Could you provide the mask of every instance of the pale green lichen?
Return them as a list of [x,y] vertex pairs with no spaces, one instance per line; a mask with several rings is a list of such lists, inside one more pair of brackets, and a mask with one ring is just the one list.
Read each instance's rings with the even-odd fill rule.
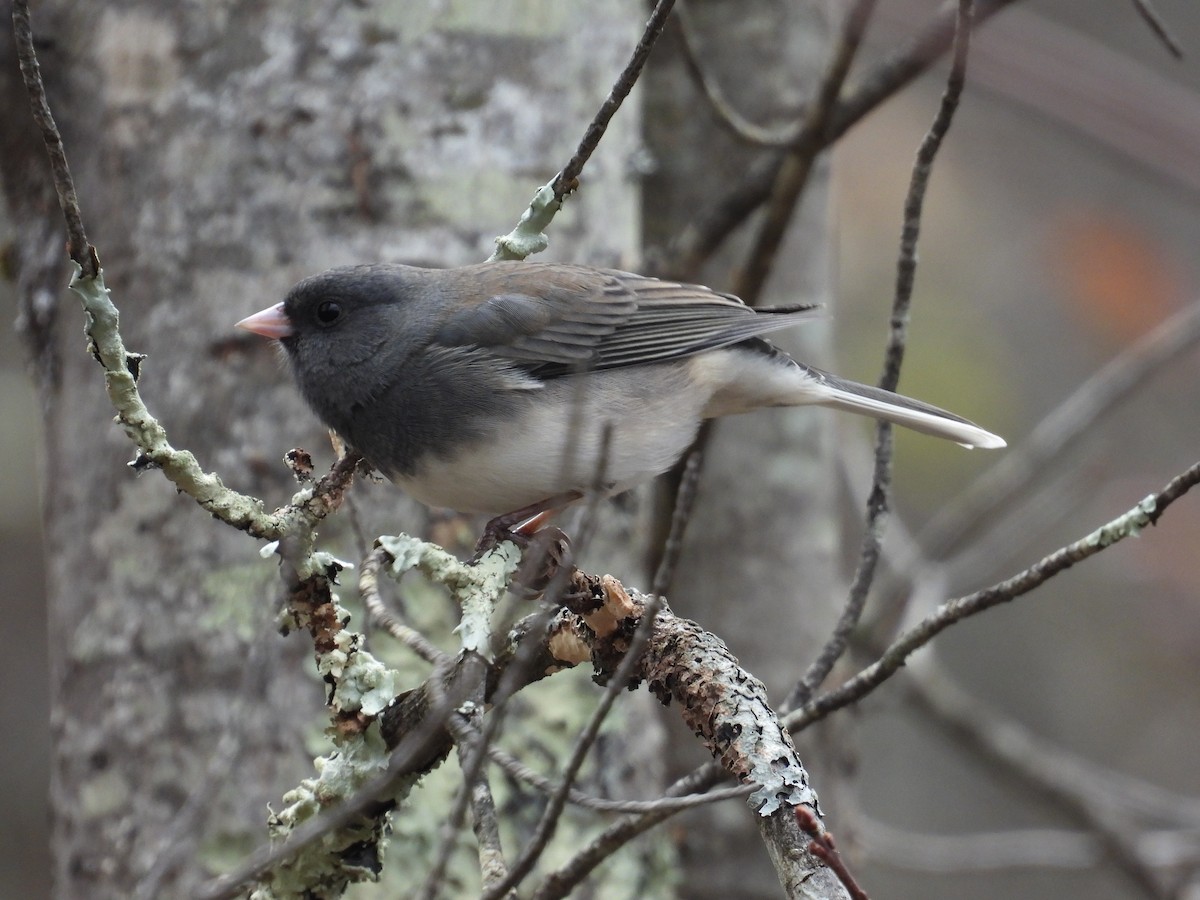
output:
[[549,240],[544,232],[562,206],[561,200],[557,199],[551,183],[538,188],[532,201],[520,218],[515,228],[509,234],[495,238],[496,248],[488,261],[522,260],[533,254],[543,251],[548,246]]
[[[305,780],[284,795],[285,806],[280,812],[271,814],[267,822],[272,840],[283,841],[299,826],[325,809],[350,799],[368,782],[385,772],[389,761],[388,751],[375,723],[361,733],[341,743],[337,752],[314,760],[317,777]],[[341,889],[350,882],[377,879],[377,868],[348,863],[341,853],[356,844],[368,843],[376,848],[377,860],[382,865],[390,814],[370,819],[363,819],[326,834],[315,844],[272,871],[268,881],[259,885],[249,896],[258,900],[275,900],[313,896],[323,887]],[[392,792],[392,799],[400,801],[411,789],[416,779],[403,779]]]
[[75,263],[75,272],[69,287],[81,299],[87,320],[86,330],[90,349],[104,367],[106,390],[118,414],[116,420],[145,457],[161,469],[171,482],[211,513],[229,524],[261,534],[271,533],[274,518],[265,514],[262,502],[256,498],[240,494],[227,488],[215,474],[205,472],[191,453],[172,447],[162,426],[150,413],[140,397],[135,377],[130,370],[130,359],[142,359],[127,352],[119,332],[119,312],[111,300],[100,271],[94,278],[84,277],[81,268]]
[[1079,545],[1091,548],[1103,549],[1127,537],[1137,537],[1142,529],[1152,524],[1157,505],[1155,495],[1149,495],[1136,506],[1121,516],[1102,526],[1079,541]]
[[343,629],[334,638],[335,647],[318,660],[318,672],[334,679],[336,685],[330,701],[331,708],[337,713],[360,712],[369,716],[377,716],[393,701],[399,692],[399,674],[382,663],[371,654],[361,648],[361,635]]
[[521,556],[520,549],[510,542],[502,543],[487,553],[475,564],[466,564],[440,547],[407,535],[379,537],[379,544],[394,558],[390,573],[398,578],[408,571],[417,569],[431,579],[447,587],[458,602],[462,612],[460,623],[455,629],[465,650],[480,653],[486,657],[490,655],[491,619],[495,606],[504,593],[519,565]]

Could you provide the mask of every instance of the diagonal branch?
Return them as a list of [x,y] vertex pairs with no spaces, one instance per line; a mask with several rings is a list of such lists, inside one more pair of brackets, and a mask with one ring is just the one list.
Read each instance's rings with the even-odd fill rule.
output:
[[785,722],[790,730],[798,731],[867,695],[899,670],[911,655],[947,628],[961,620],[1028,593],[1060,573],[1156,523],[1168,507],[1200,482],[1200,461],[1171,480],[1157,493],[1149,495],[1134,507],[1083,538],[1055,551],[1027,569],[991,587],[944,603],[931,614],[892,643],[879,659],[838,688],[819,697],[787,716]]

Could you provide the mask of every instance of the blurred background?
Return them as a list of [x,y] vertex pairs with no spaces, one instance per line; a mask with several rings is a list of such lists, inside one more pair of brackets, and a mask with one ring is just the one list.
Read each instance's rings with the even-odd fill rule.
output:
[[[924,220],[910,350],[901,389],[969,416],[1020,447],[1035,425],[1108,361],[1200,296],[1200,8],[1184,0],[1155,3],[1186,55],[1173,60],[1127,1],[1041,0],[1016,4],[979,32],[965,98],[935,169]],[[1200,498],[1192,495],[1170,509],[1159,527],[1058,578],[1033,595],[959,625],[938,639],[937,664],[979,700],[1053,744],[1160,788],[1192,811],[1200,794]],[[1142,894],[1083,853],[1067,870],[1008,862],[1002,851],[1036,829],[1066,828],[1061,811],[964,748],[962,739],[922,714],[903,690],[891,690],[867,700],[857,763],[861,809],[845,821],[864,857],[864,884],[888,897],[1134,897]],[[35,897],[48,893],[45,812],[47,741],[42,547],[39,528],[39,412],[19,337],[11,282],[0,278],[0,461],[0,575],[10,633],[3,662],[7,688],[0,697],[0,897]],[[1200,353],[1180,353],[1045,471],[1014,514],[1019,525],[989,537],[983,557],[955,558],[941,573],[938,600],[1001,579],[1122,512],[1200,457]],[[837,244],[837,372],[859,380],[876,379],[895,274],[895,252],[911,161],[942,91],[943,66],[856,126],[834,153],[833,225]],[[974,456],[901,434],[897,478],[899,530],[916,535],[938,512],[926,499],[967,483],[980,467]],[[883,0],[869,37],[876,52],[894,46],[934,4]],[[843,423],[850,480],[862,485],[870,433],[857,423]],[[859,535],[848,515],[845,553],[852,560]],[[4,245],[20,224],[0,220],[0,272]],[[985,847],[954,840],[979,831],[991,836]],[[913,596],[915,610],[932,597],[927,584]],[[490,228],[505,231],[516,210]]]

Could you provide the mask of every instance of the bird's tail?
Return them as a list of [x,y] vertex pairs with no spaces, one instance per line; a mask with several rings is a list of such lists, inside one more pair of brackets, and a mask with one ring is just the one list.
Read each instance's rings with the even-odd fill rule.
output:
[[995,449],[1005,447],[1006,443],[1002,438],[976,425],[968,420],[931,405],[878,388],[839,378],[810,368],[809,373],[818,377],[822,387],[817,404],[866,415],[891,422],[925,434],[952,440],[967,448]]

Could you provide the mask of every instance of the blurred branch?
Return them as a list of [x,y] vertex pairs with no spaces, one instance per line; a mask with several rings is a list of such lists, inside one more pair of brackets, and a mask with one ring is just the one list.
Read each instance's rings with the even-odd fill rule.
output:
[[1054,552],[1020,573],[991,587],[944,603],[931,614],[892,643],[876,662],[863,670],[838,688],[822,695],[786,716],[785,723],[791,731],[798,731],[869,694],[902,667],[912,653],[929,643],[935,636],[958,621],[1024,595],[1064,571],[1151,525],[1155,524],[1169,506],[1200,482],[1200,461],[1173,479],[1158,492],[1150,495],[1133,508],[1085,537]]
[[[896,391],[907,343],[908,327],[917,261],[917,250],[924,200],[936,155],[953,120],[965,82],[966,65],[969,51],[973,0],[960,0],[952,64],[937,113],[917,152],[906,199],[889,333],[879,387]],[[894,455],[893,430],[890,423],[881,420],[877,423],[873,482],[868,502],[858,562],[846,602],[830,637],[793,689],[784,705],[785,709],[795,708],[808,701],[844,652],[850,635],[860,620],[874,577],[890,512],[890,500]]]
[[[709,206],[698,211],[672,244],[656,269],[663,276],[693,281],[701,266],[735,229],[766,201],[771,193],[785,158],[783,154],[773,153],[764,156],[749,167],[741,180],[722,194]],[[925,71],[952,46],[957,18],[957,0],[947,0],[920,34],[873,68],[857,85],[842,95],[829,116],[829,123],[822,136],[822,147],[832,144],[870,112]],[[976,0],[973,18],[976,28],[1016,0]]]
[[803,120],[798,114],[796,122],[785,128],[773,130],[757,125],[741,115],[728,99],[714,78],[706,72],[697,47],[697,37],[692,29],[690,14],[687,4],[680,4],[676,11],[676,22],[679,28],[681,55],[684,63],[694,83],[708,103],[718,123],[724,127],[737,139],[749,144],[783,149],[796,141],[803,126]]
[[[1011,775],[1017,781],[1094,835],[1107,857],[1146,896],[1165,898],[1174,895],[1160,880],[1149,860],[1142,857],[1137,850],[1139,830],[1134,820],[1134,810],[1111,793],[1114,781],[1132,781],[1118,777],[1112,780],[1096,766],[1039,739],[1020,724],[1000,714],[956,686],[933,667],[924,667],[905,682],[908,697],[918,708],[987,763]],[[1176,811],[1187,814],[1187,802],[1177,803]]]
[[[1056,22],[1027,6],[1011,10],[986,29],[973,51],[973,83],[1024,108],[1035,111],[1192,192],[1200,192],[1200,170],[1194,165],[1195,147],[1200,144],[1200,98],[1192,86],[1164,76],[1152,68],[1082,32]],[[917,4],[897,0],[882,7],[879,16],[900,27],[909,23]]]
[[803,123],[792,144],[785,153],[766,200],[766,207],[756,235],[734,282],[731,291],[751,307],[756,305],[773,265],[785,232],[806,184],[816,156],[827,144],[826,133],[838,96],[863,37],[876,0],[855,0],[846,15],[829,60],[811,101],[805,109]]
[[1165,22],[1151,4],[1150,0],[1133,0],[1134,7],[1139,15],[1172,56],[1178,59],[1182,59],[1184,55],[1180,46],[1170,32]]
[[[1093,870],[1105,860],[1105,849],[1094,834],[1063,829],[1034,828],[1006,831],[963,834],[921,834],[907,826],[898,828],[867,817],[861,817],[857,825],[866,855],[873,862],[905,869],[942,874],[994,872],[1011,875],[1013,870],[1022,868]],[[1158,869],[1188,869],[1200,865],[1200,841],[1193,830],[1156,829],[1134,836],[1134,849],[1139,856]]]
[[917,542],[931,557],[942,558],[959,550],[993,520],[997,513],[1010,506],[1043,475],[1049,462],[1073,446],[1120,403],[1173,360],[1200,343],[1200,301],[1195,301],[1151,330],[1097,371],[1034,428],[1030,435],[944,507],[918,534]]

